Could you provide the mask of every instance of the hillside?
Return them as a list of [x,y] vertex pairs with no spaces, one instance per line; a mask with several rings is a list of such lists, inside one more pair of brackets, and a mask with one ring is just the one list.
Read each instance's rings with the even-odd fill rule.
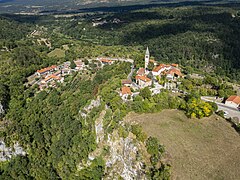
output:
[[172,179],[226,179],[237,180],[240,175],[239,169],[240,163],[240,157],[237,155],[240,147],[240,139],[238,134],[225,119],[219,119],[219,117],[213,116],[199,120],[190,120],[181,112],[177,110],[165,110],[160,113],[152,114],[145,114],[139,115],[135,114],[131,114],[126,117],[126,122],[139,123],[147,134],[158,138],[160,142],[164,144],[171,158],[172,164]]
[[[26,7],[26,1],[16,1],[0,2],[0,12],[9,12],[0,16],[0,168],[0,179],[127,179],[170,179],[170,169],[175,177],[186,179],[202,178],[209,179],[213,178],[220,179],[229,176],[233,179],[240,173],[236,170],[239,162],[236,151],[239,146],[239,137],[226,121],[222,119],[216,121],[216,116],[199,120],[186,118],[185,114],[189,117],[210,117],[217,109],[216,104],[202,101],[200,96],[216,96],[224,99],[236,93],[232,86],[238,87],[240,76],[240,38],[240,8],[231,4],[207,4],[179,1],[172,3],[135,5],[127,4],[120,7],[116,1],[107,2],[100,7],[95,3],[84,6],[80,5],[73,5],[72,1],[62,0],[51,6],[51,1],[32,1]],[[140,126],[123,121],[126,114],[133,113],[150,113],[128,117],[139,120],[145,131]],[[140,67],[144,67],[144,55],[148,46],[151,57],[146,52],[145,59],[148,64],[139,77]],[[166,150],[173,158],[169,165]],[[218,171],[220,165],[225,171]],[[179,109],[180,111],[163,109]]]
[[53,1],[45,0],[0,0],[0,13],[26,13],[35,14],[40,12],[49,13],[61,13],[81,11],[89,8],[94,9],[99,7],[101,8],[96,10],[100,11],[104,10],[111,11],[116,11],[114,10],[120,11],[127,10],[140,9],[152,7],[156,6],[157,7],[167,7],[165,6],[172,7],[198,5],[214,5],[218,4],[228,6],[234,6],[238,5],[239,0],[229,1],[231,0],[223,0],[225,1],[219,0],[210,1],[200,0],[158,0],[156,1],[146,0],[99,0],[51,0]]
[[76,16],[74,21],[68,22],[62,26],[62,33],[79,40],[91,42],[95,44],[107,45],[109,46],[113,45],[138,46],[142,47],[142,51],[148,45],[154,60],[165,63],[174,62],[186,66],[190,66],[196,70],[205,71],[205,73],[215,73],[221,76],[227,76],[232,80],[238,81],[240,76],[239,45],[240,41],[239,37],[240,19],[237,7],[233,8],[193,6],[186,7],[185,6],[173,8],[153,8],[120,13],[107,13],[102,15],[98,14],[89,15],[82,22],[82,18]]

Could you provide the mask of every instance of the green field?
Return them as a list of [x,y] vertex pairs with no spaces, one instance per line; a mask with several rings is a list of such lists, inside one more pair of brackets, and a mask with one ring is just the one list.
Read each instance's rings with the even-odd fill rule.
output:
[[161,143],[165,145],[167,151],[170,155],[170,161],[172,165],[172,179],[188,180],[197,179],[216,179],[237,180],[240,176],[240,157],[239,153],[240,149],[240,135],[224,120],[215,115],[214,115],[209,118],[204,118],[200,120],[194,119],[188,119],[183,112],[176,110],[165,110],[160,113],[150,114],[144,114],[140,115],[136,114],[131,114],[126,117],[127,121],[136,122],[142,125],[143,129],[148,135],[157,137]]
[[65,51],[59,48],[57,48],[55,49],[48,54],[48,57],[56,57],[60,58],[65,57]]

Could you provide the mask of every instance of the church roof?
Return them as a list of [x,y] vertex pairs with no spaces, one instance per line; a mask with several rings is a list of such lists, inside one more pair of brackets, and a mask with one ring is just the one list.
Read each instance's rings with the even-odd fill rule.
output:
[[146,55],[150,55],[149,48],[147,46]]

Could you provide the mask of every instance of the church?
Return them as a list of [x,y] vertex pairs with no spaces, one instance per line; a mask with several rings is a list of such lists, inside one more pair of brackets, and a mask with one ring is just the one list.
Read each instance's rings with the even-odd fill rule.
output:
[[150,59],[150,54],[148,46],[145,54],[145,71],[147,69]]
[[[170,64],[172,65],[166,64],[159,64],[155,61],[154,60],[150,60],[150,54],[148,46],[145,53],[144,64],[144,68],[140,68],[138,69],[136,77],[135,76],[136,82],[140,88],[143,88],[152,85],[153,79],[156,79],[156,77],[166,76],[167,80],[173,81],[181,77],[182,77],[182,75],[180,69],[178,68],[178,64]],[[150,70],[148,69],[149,65],[150,62],[154,63],[155,68],[154,66],[153,70]],[[150,79],[148,76],[149,73],[151,73],[153,77],[153,78]]]

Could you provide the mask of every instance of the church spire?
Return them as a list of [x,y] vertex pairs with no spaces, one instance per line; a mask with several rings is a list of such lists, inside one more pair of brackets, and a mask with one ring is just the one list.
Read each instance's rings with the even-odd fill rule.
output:
[[145,54],[145,69],[146,71],[149,63],[150,55],[150,54],[148,46]]
[[150,55],[149,50],[149,48],[147,46],[146,54],[144,54],[149,56]]

